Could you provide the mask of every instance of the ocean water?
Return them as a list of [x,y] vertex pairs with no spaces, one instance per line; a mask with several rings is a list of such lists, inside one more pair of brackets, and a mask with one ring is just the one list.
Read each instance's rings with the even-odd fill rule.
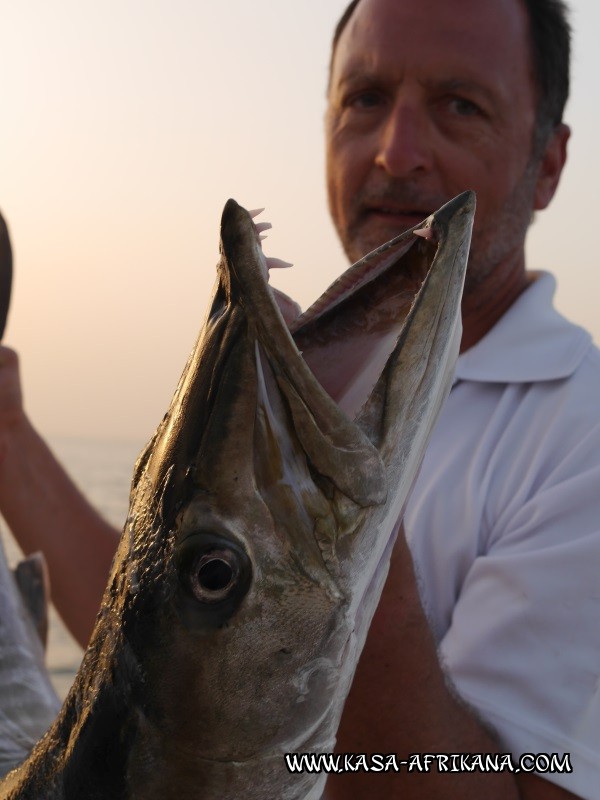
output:
[[[145,443],[144,441],[116,442],[82,439],[52,438],[49,444],[77,485],[103,515],[118,528],[122,528],[127,514],[129,490],[134,464]],[[47,659],[47,663],[53,683],[60,697],[64,698],[72,682],[82,657],[82,650],[72,638],[55,611],[51,608]],[[2,532],[9,561],[12,566],[18,559],[21,552],[3,523]]]

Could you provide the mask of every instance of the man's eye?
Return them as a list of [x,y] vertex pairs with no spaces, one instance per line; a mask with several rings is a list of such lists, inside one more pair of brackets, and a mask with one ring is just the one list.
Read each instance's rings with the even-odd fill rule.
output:
[[455,97],[450,99],[450,105],[453,112],[460,116],[476,116],[482,113],[480,108],[476,104],[469,100],[461,97]]
[[380,92],[373,90],[368,90],[355,93],[347,98],[345,106],[359,110],[367,110],[378,107],[383,103],[383,98]]

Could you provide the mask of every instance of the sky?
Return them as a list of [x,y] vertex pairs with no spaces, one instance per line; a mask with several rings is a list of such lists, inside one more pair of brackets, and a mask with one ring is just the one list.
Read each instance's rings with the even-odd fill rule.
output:
[[[163,416],[205,313],[215,276],[220,211],[229,196],[249,208],[266,206],[262,218],[273,223],[264,251],[294,263],[294,269],[279,272],[274,283],[306,306],[347,266],[328,216],[324,180],[323,121],[330,36],[347,0],[306,0],[296,4],[262,0],[204,0],[0,0],[0,208],[10,227],[15,259],[13,296],[5,342],[19,351],[26,409],[42,435],[146,441]],[[573,89],[565,120],[573,127],[568,165],[555,201],[535,220],[527,244],[528,266],[552,270],[558,278],[557,308],[600,338],[600,267],[597,254],[599,162],[596,141],[600,127],[599,50],[600,6],[596,0],[573,0],[574,51]]]

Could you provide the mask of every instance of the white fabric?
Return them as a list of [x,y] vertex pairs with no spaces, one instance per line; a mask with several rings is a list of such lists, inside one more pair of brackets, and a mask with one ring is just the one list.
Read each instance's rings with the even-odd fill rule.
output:
[[0,536],[0,778],[14,768],[28,756],[34,745],[46,731],[58,713],[61,704],[51,684],[45,665],[42,645],[23,602],[15,581],[7,563],[2,542]]
[[573,770],[571,775],[547,774],[543,777],[589,800],[599,797],[600,777],[600,355],[586,332],[568,322],[551,307],[555,279],[542,272],[486,337],[459,359],[455,383],[435,430],[405,516],[405,529],[418,572],[424,604],[446,668],[461,696],[495,728],[508,753],[570,753]]

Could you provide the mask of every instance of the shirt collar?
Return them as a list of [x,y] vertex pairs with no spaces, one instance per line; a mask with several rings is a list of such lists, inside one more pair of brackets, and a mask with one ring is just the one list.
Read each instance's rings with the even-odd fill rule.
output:
[[460,356],[457,363],[455,380],[509,383],[526,383],[562,379],[572,374],[580,363],[591,344],[591,336],[583,329],[568,321],[554,309],[552,302],[557,283],[551,274],[540,271],[530,286],[524,291],[490,331],[474,346]]

